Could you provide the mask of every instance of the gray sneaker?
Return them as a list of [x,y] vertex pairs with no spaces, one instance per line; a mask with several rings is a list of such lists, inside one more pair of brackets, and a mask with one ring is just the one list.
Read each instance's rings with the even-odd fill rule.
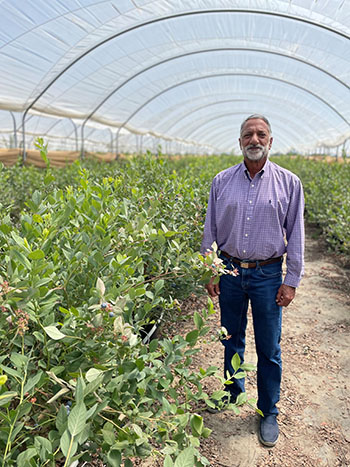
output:
[[260,418],[260,425],[258,433],[259,441],[265,446],[269,447],[273,447],[277,443],[279,435],[279,429],[277,421],[276,415],[267,415]]

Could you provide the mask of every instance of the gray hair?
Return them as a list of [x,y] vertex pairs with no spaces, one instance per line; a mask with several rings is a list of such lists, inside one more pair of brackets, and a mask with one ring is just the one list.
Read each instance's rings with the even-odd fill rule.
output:
[[271,126],[269,120],[264,116],[260,114],[253,114],[251,115],[245,119],[241,125],[240,130],[240,134],[242,134],[243,128],[247,121],[248,121],[252,119],[260,119],[264,121],[267,125],[269,130],[270,136],[272,133]]

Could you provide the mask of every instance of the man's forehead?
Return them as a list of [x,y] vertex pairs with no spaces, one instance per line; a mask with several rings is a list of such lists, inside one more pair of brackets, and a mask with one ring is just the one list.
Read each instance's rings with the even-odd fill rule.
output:
[[257,119],[250,119],[247,121],[246,122],[243,127],[242,132],[246,131],[249,129],[254,129],[263,130],[269,132],[269,128],[265,121],[261,119],[255,118]]

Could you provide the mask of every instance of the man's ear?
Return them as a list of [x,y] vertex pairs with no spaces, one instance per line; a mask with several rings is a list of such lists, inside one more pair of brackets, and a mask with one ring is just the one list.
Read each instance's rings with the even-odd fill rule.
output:
[[273,137],[270,138],[269,148],[270,150],[272,145],[273,139]]
[[241,138],[239,138],[239,143],[240,149],[242,149],[241,140]]

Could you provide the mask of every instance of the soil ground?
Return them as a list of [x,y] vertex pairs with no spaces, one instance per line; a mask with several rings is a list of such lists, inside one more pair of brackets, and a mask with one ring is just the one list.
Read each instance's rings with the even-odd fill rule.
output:
[[[242,407],[240,416],[228,411],[216,414],[203,413],[205,425],[213,430],[209,439],[201,441],[201,450],[210,462],[210,466],[247,467],[277,466],[286,467],[323,467],[350,466],[350,340],[350,302],[349,269],[342,267],[338,258],[327,253],[324,247],[314,238],[311,230],[307,233],[306,243],[305,274],[294,300],[283,312],[282,356],[283,360],[283,378],[279,408],[280,439],[273,449],[263,447],[257,439],[258,415],[248,407]],[[194,360],[194,364],[205,368],[211,365],[223,368],[223,347],[220,342],[201,344],[201,353]],[[256,363],[252,325],[250,318],[247,333],[246,362]],[[253,371],[247,378],[246,391],[250,397],[256,397],[256,375]],[[205,298],[187,304],[187,313],[191,314],[205,303]],[[219,325],[219,312],[210,317],[211,332],[215,334]],[[206,381],[205,391],[209,393],[219,388],[217,379]],[[192,327],[192,319],[176,324],[185,332]]]

